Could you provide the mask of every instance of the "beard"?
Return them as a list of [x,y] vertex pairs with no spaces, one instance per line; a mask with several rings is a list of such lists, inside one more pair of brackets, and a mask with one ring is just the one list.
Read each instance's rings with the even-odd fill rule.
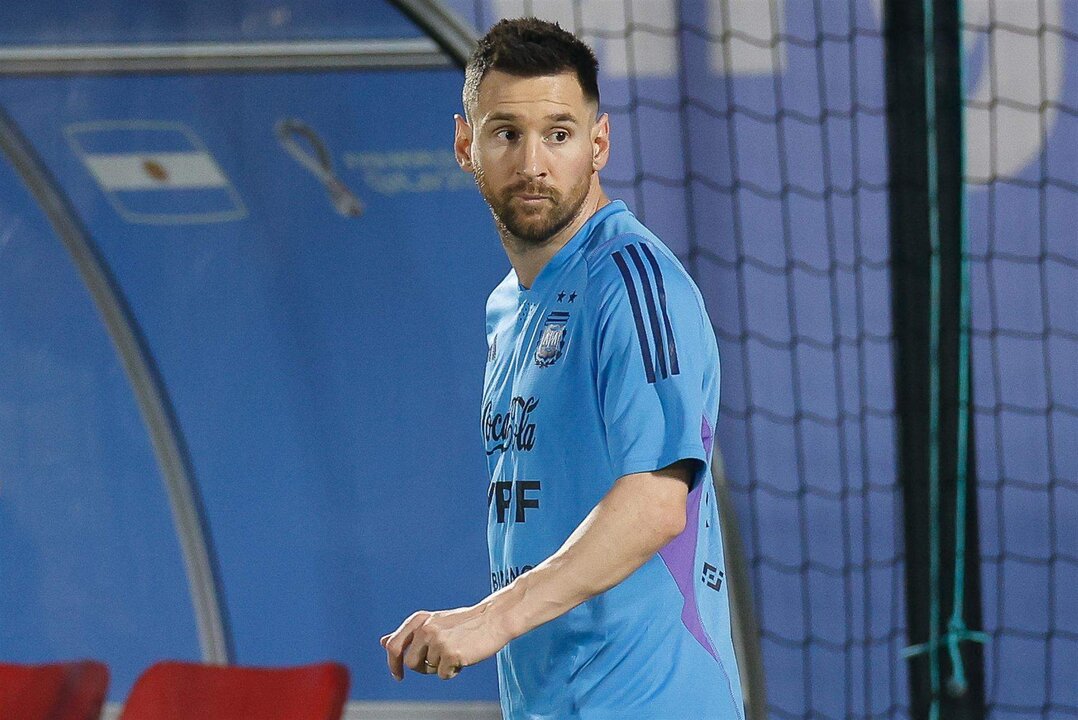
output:
[[[590,174],[586,174],[565,194],[542,183],[522,181],[498,191],[493,190],[487,182],[481,168],[477,168],[475,174],[477,186],[491,210],[495,222],[501,230],[526,246],[537,247],[544,245],[554,236],[570,224],[578,214],[586,198],[591,180]],[[517,198],[518,194],[538,195],[550,198],[535,207],[525,205]]]

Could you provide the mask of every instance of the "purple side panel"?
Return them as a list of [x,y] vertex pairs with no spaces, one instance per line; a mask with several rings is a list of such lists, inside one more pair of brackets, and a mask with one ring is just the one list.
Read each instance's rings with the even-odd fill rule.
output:
[[684,599],[682,622],[694,638],[719,662],[718,656],[702,624],[693,586],[694,566],[701,494],[703,483],[698,483],[688,496],[686,526],[683,532],[662,549],[659,554],[677,585]]
[[706,454],[710,455],[713,443],[713,431],[708,421],[706,416],[702,416],[701,437],[704,448]]

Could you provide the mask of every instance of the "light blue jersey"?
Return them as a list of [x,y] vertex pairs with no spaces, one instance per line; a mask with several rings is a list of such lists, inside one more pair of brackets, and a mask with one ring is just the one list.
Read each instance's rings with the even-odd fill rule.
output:
[[485,376],[482,421],[490,477],[488,527],[492,590],[498,590],[554,553],[622,475],[663,468],[683,458],[700,460],[688,498],[686,531],[619,585],[506,645],[497,657],[502,708],[505,720],[739,720],[744,717],[739,678],[732,646],[722,544],[709,468],[719,399],[719,361],[714,334],[699,291],[674,254],[617,201],[602,207],[545,266],[529,290],[520,286],[514,271],[492,292],[487,305],[488,362]]

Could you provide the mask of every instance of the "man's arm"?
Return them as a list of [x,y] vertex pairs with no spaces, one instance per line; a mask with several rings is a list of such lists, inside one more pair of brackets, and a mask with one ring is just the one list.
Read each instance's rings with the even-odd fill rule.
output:
[[453,678],[463,666],[472,665],[496,653],[511,640],[563,614],[592,597],[620,583],[684,530],[686,519],[686,500],[693,473],[693,461],[684,460],[657,471],[623,475],[576,529],[557,552],[531,570],[474,606],[439,612],[417,612],[407,619],[395,632],[382,638],[391,675],[403,680],[404,665],[423,673]]

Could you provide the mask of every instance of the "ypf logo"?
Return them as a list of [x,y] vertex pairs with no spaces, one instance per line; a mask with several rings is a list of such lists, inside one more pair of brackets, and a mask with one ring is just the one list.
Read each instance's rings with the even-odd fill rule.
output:
[[524,524],[526,520],[526,513],[528,509],[538,510],[540,506],[541,481],[537,480],[492,481],[488,489],[488,508],[494,508],[497,524],[505,524],[510,516],[518,524]]

